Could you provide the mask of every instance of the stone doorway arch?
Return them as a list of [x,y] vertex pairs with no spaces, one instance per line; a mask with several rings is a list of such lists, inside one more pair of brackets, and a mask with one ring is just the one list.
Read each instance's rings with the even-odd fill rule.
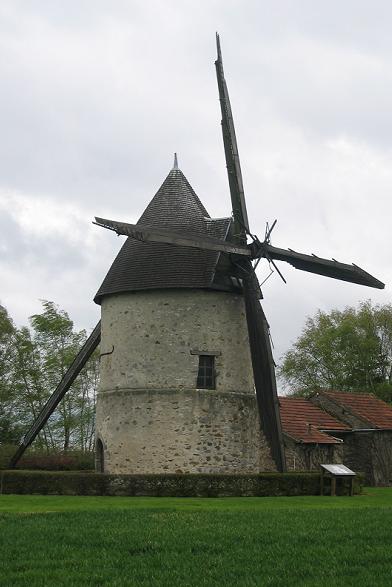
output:
[[104,447],[101,439],[97,437],[96,446],[96,450],[95,465],[96,471],[100,473],[104,473]]

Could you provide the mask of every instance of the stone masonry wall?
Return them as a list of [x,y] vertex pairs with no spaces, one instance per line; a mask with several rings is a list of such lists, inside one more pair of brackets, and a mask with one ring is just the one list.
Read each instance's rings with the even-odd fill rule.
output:
[[364,473],[366,485],[387,486],[392,485],[392,431],[388,430],[358,430],[344,435],[344,463],[350,468],[355,471]]
[[111,296],[102,300],[102,332],[101,353],[105,353],[101,359],[101,391],[120,389],[195,389],[198,367],[198,356],[190,353],[196,351],[216,352],[216,391],[253,392],[254,387],[243,297],[229,293],[200,290],[153,290]]
[[99,436],[104,444],[105,472],[120,474],[127,473],[252,473],[277,470],[270,456],[269,448],[260,430],[255,396],[247,394],[222,393],[206,390],[160,390],[123,390],[99,395],[97,417],[99,424]]
[[297,443],[286,436],[284,437],[287,471],[320,471],[320,463],[343,463],[343,443],[339,444],[320,445],[322,444]]
[[[267,442],[261,432],[256,403],[243,297],[235,294],[202,290],[154,290],[112,296],[104,299],[102,305],[101,378],[97,404],[96,436],[101,439],[104,449],[104,471],[110,473],[253,473],[276,470]],[[196,389],[199,358],[197,352],[215,353],[216,390]]]

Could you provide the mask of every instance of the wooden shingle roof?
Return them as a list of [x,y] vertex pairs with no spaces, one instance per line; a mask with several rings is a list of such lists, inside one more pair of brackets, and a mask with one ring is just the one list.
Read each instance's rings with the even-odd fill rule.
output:
[[348,431],[352,429],[346,424],[336,419],[326,412],[313,404],[308,400],[304,398],[279,397],[280,411],[283,432],[298,442],[316,444],[334,444],[342,442],[324,431]]
[[[162,243],[147,243],[128,238],[115,259],[93,301],[99,304],[104,296],[120,293],[142,290],[168,288],[209,288],[220,289],[219,285],[213,285],[215,272],[220,253],[169,245]],[[148,227],[170,228],[174,231],[183,232],[189,231],[225,240],[231,223],[231,218],[211,219],[206,210],[180,169],[174,168],[170,172],[138,221]]]

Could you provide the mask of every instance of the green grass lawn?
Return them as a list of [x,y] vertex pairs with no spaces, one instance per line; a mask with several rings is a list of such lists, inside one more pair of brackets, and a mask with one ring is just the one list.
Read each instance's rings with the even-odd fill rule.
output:
[[364,495],[354,497],[238,498],[207,499],[32,496],[0,496],[0,587],[23,585],[34,586],[74,585],[111,586],[238,586],[363,586],[392,585],[392,489],[368,489]]

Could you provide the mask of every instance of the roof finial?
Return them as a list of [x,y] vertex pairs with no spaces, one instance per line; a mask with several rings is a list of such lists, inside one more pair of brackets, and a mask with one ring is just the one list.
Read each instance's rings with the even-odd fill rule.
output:
[[174,153],[174,160],[173,169],[176,170],[178,169],[178,162],[177,153]]

